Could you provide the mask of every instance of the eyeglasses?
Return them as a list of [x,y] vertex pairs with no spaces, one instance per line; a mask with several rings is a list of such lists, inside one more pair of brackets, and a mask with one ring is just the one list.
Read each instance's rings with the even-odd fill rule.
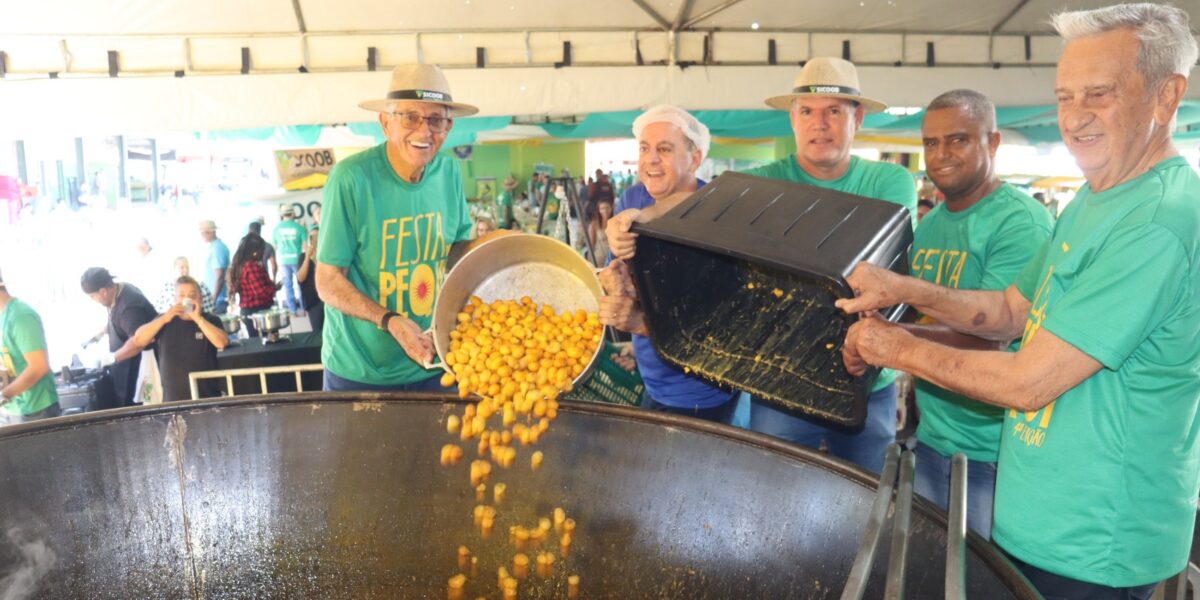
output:
[[428,123],[430,130],[435,133],[442,133],[447,131],[452,121],[452,119],[438,115],[425,116],[415,112],[392,112],[391,116],[398,118],[401,124],[405,129],[416,130],[420,128],[422,121]]

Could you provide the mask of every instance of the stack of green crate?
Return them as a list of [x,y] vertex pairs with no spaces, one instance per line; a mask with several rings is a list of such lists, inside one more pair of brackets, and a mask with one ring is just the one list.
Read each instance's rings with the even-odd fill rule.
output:
[[644,389],[644,385],[639,373],[626,371],[610,357],[619,352],[621,348],[607,341],[596,367],[587,379],[566,396],[567,399],[608,403],[629,406],[640,406]]

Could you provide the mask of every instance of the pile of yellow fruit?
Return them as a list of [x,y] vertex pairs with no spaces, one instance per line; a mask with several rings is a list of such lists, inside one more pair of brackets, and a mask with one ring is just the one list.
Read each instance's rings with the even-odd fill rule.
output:
[[[536,445],[558,414],[558,396],[571,391],[574,380],[584,371],[602,341],[603,329],[596,314],[582,310],[558,313],[549,305],[538,306],[530,297],[486,303],[473,295],[458,315],[456,328],[451,332],[449,350],[443,358],[450,370],[440,380],[445,388],[457,383],[460,398],[479,397],[479,402],[465,406],[462,415],[450,415],[445,423],[448,433],[458,435],[461,442],[476,440],[479,459],[470,461],[470,483],[478,501],[485,500],[493,464],[508,469],[516,462],[517,446]],[[509,533],[518,550],[524,550],[520,534],[539,543],[553,525],[559,544],[560,558],[568,557],[574,521],[557,508],[553,519],[544,517],[533,530],[513,525]],[[506,490],[504,483],[493,484],[494,505],[476,505],[473,517],[483,539],[489,538]],[[529,556],[519,553],[514,556],[514,576],[510,577],[504,568],[499,569],[499,587],[505,599],[516,597],[517,587],[528,571]],[[456,444],[445,444],[440,455],[443,466],[457,465],[464,457],[464,450]],[[465,596],[467,573],[459,573],[448,581],[448,598],[456,600]],[[556,557],[548,551],[536,554],[538,576],[551,577]],[[568,576],[567,598],[579,597],[579,576]],[[530,468],[537,470],[546,458],[542,451],[530,454]],[[460,570],[466,572],[466,546],[459,548]],[[476,575],[475,557],[471,557],[472,575]]]

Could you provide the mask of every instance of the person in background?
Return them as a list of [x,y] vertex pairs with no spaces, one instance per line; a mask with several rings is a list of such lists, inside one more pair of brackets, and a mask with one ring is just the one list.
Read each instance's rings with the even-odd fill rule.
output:
[[240,242],[231,262],[227,279],[227,283],[231,300],[236,300],[249,337],[257,336],[259,332],[249,316],[272,308],[277,288],[267,274],[261,259],[265,242],[261,237],[253,233],[248,233]]
[[479,217],[475,222],[473,230],[473,239],[479,239],[485,236],[489,233],[496,230],[495,224],[488,217]]
[[[645,409],[684,415],[724,423],[729,421],[734,407],[733,394],[667,363],[657,353],[652,345],[626,259],[633,257],[631,251],[617,255],[599,275],[606,294],[600,300],[599,316],[602,323],[632,334],[634,353],[645,387],[642,404]],[[648,220],[665,213],[706,183],[694,176],[711,145],[711,135],[706,127],[686,111],[672,105],[660,105],[648,109],[633,122],[633,132],[639,144],[639,183],[625,191],[618,207],[627,220],[636,215]],[[618,227],[615,217],[607,222],[607,235],[611,236]],[[601,197],[597,206],[609,203]]]
[[[278,281],[279,267],[274,246],[270,243],[264,241],[263,265],[272,281]],[[264,217],[259,216],[249,224],[247,232],[262,236],[262,228],[265,221]]]
[[321,300],[316,285],[316,255],[319,236],[319,225],[309,230],[307,243],[304,249],[300,266],[297,272],[297,280],[299,284],[300,292],[310,323],[313,332],[321,335],[323,331],[325,316],[324,304]]
[[[165,313],[171,306],[177,302],[176,294],[177,282],[180,277],[190,276],[189,260],[185,257],[181,256],[174,259],[172,275],[160,288],[154,303],[154,307],[158,313]],[[211,292],[206,284],[198,281],[203,312],[215,314],[215,306],[213,302]]]
[[280,266],[281,280],[285,293],[288,309],[293,315],[297,315],[301,307],[297,306],[295,290],[295,275],[300,263],[302,248],[307,239],[307,233],[304,227],[295,221],[295,211],[291,204],[285,204],[280,209],[281,220],[273,230],[273,239],[278,252],[278,258]]
[[917,214],[918,225],[922,221],[929,212],[935,208],[935,203],[931,200],[925,199],[921,199],[918,201]]
[[6,425],[29,422],[61,415],[54,378],[50,368],[48,350],[42,319],[32,307],[10,294],[4,281],[0,276],[0,355],[2,359],[3,377],[0,383],[0,425]]
[[148,290],[154,285],[158,283],[161,272],[165,265],[161,264],[159,257],[160,253],[155,251],[147,237],[142,237],[137,239],[136,250],[136,258],[130,266],[131,276],[128,281]]
[[[132,339],[135,346],[142,349],[154,344],[162,383],[163,401],[167,402],[191,399],[189,375],[194,372],[217,370],[217,351],[228,346],[228,337],[217,316],[202,311],[199,282],[184,274],[176,282],[176,302],[159,316],[137,329]],[[198,398],[218,396],[221,391],[216,380],[198,381]]]
[[202,240],[208,245],[204,275],[201,280],[212,290],[215,309],[217,314],[224,314],[228,309],[226,282],[227,281],[226,272],[229,266],[230,256],[228,248],[216,235],[217,226],[213,220],[201,220],[199,227]]
[[155,318],[157,314],[149,301],[135,286],[123,282],[117,283],[105,268],[93,267],[85,271],[81,278],[82,291],[109,311],[107,329],[110,353],[100,362],[112,365],[112,373],[115,392],[121,406],[132,406],[137,398],[137,378],[141,364],[142,348],[131,341],[137,329]]
[[605,230],[608,222],[614,213],[613,204],[607,201],[601,201],[595,205],[594,212],[589,220],[587,228],[587,234],[590,241],[590,246],[592,253],[591,257],[594,265],[603,265],[609,254],[609,247]]
[[1059,13],[1051,24],[1066,42],[1056,68],[1057,119],[1061,136],[1087,181],[1055,223],[1052,235],[1004,291],[953,290],[860,263],[847,279],[856,296],[836,301],[840,309],[855,314],[905,302],[959,332],[1002,342],[1021,337],[1018,352],[963,350],[916,337],[900,327],[866,315],[851,326],[842,351],[848,371],[859,374],[866,364],[899,368],[956,393],[1006,409],[999,452],[992,540],[1045,598],[1145,600],[1162,581],[1188,567],[1200,487],[1200,195],[1200,178],[1172,141],[1176,118],[1200,50],[1186,11],[1169,5],[1142,3]]
[[518,181],[510,174],[502,181],[502,191],[497,194],[496,201],[496,220],[497,226],[501,229],[512,229],[514,220],[513,203],[513,191],[518,187]]
[[322,208],[321,204],[318,203],[314,205],[310,205],[311,223],[307,226],[311,230],[319,229],[321,218],[321,214]]
[[605,175],[602,169],[596,168],[594,183],[589,187],[588,195],[589,201],[595,204],[605,200],[616,204],[617,197],[612,184],[607,175]]

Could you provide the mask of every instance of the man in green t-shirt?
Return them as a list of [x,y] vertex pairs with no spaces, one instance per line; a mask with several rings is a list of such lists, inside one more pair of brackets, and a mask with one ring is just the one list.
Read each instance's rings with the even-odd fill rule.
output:
[[502,191],[497,194],[495,202],[496,224],[499,229],[512,229],[514,220],[513,205],[513,191],[518,187],[518,181],[510,174],[504,179],[502,187]]
[[452,118],[477,113],[476,107],[453,101],[443,73],[434,65],[412,64],[395,67],[386,98],[360,103],[360,107],[377,112],[387,141],[338,163],[331,172],[324,191],[323,212],[317,255],[317,288],[327,307],[322,350],[326,390],[441,390],[436,371],[422,367],[433,359],[433,343],[423,331],[430,326],[434,302],[448,263],[452,264],[466,249],[472,226],[457,162],[438,152],[452,126]]
[[[910,253],[910,275],[938,285],[958,289],[1004,290],[1048,238],[1053,224],[1048,213],[1036,200],[999,180],[993,165],[1000,140],[993,103],[985,96],[970,89],[942,93],[927,106],[922,124],[922,136],[928,175],[947,200],[930,211],[917,227]],[[985,538],[990,537],[997,460],[1003,419],[1003,409],[972,400],[918,378],[915,387],[920,419],[917,430],[915,491],[947,509],[949,496],[950,457],[959,452],[968,458],[967,525]],[[991,350],[1005,349],[1011,345],[957,333],[929,316],[921,315],[916,324],[903,326],[913,334],[962,349]]]
[[49,364],[48,350],[41,318],[35,310],[24,302],[10,295],[5,283],[0,279],[0,354],[3,370],[0,384],[0,425],[23,423],[61,415],[57,392]]
[[998,460],[993,539],[1044,595],[1057,598],[1148,598],[1158,582],[1186,568],[1200,490],[1200,207],[1200,178],[1178,153],[1171,136],[1178,107],[1186,93],[1190,71],[1200,53],[1183,9],[1147,3],[1057,14],[1052,23],[1066,41],[1056,72],[1059,132],[1088,181],[1057,220],[1051,237],[1004,292],[952,290],[861,264],[848,279],[858,297],[838,301],[843,311],[858,312],[905,302],[959,332],[999,341],[1022,338],[1018,352],[963,351],[914,337],[900,328],[873,318],[861,319],[849,330],[843,351],[848,369],[858,373],[865,364],[898,367],[951,391],[1006,408]]
[[289,311],[296,315],[298,309],[295,289],[296,285],[296,275],[301,260],[302,248],[307,239],[307,231],[304,226],[296,222],[295,210],[291,204],[286,204],[280,207],[280,216],[281,220],[275,227],[272,233],[273,242],[282,282]]

